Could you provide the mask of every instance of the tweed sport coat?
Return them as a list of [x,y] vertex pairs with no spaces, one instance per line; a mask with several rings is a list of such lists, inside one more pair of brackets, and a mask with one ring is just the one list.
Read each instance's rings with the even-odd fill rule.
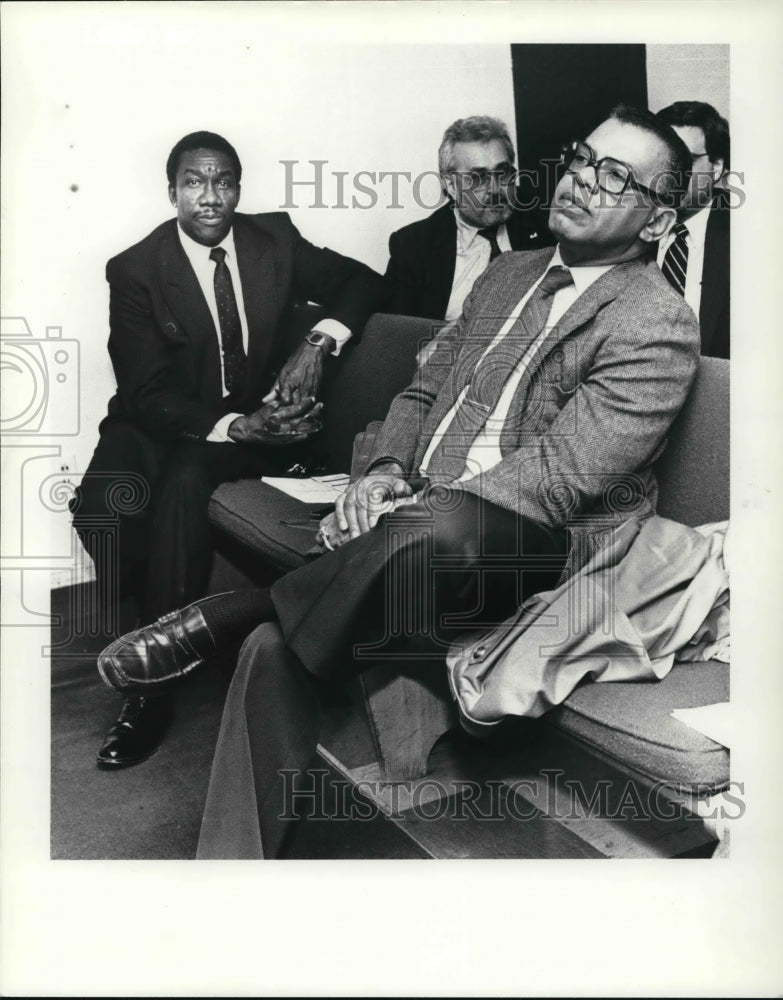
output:
[[[693,312],[667,283],[651,256],[619,264],[596,280],[572,305],[533,356],[516,390],[500,438],[501,462],[460,486],[548,526],[572,528],[583,523],[590,543],[595,527],[607,528],[632,516],[644,518],[654,513],[658,487],[651,467],[663,450],[669,428],[685,400],[696,371],[699,354],[699,325]],[[476,282],[459,320],[440,334],[435,351],[416,373],[411,384],[395,398],[367,461],[366,472],[384,460],[397,460],[410,475],[416,475],[432,435],[468,381],[485,348],[523,296],[548,267],[552,250],[502,254]],[[513,330],[506,336],[517,359],[531,340]]]

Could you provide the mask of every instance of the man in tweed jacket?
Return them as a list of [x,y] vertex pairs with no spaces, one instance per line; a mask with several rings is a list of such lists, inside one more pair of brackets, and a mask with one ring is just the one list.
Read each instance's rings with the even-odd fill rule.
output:
[[[654,260],[654,246],[674,223],[676,203],[685,184],[691,159],[678,137],[648,113],[619,107],[606,122],[564,152],[565,172],[555,191],[549,220],[557,249],[502,255],[476,283],[459,320],[439,337],[437,348],[392,405],[362,478],[353,483],[321,528],[327,546],[337,549],[287,575],[257,597],[254,620],[263,622],[244,645],[226,705],[202,827],[199,858],[278,856],[285,827],[280,770],[308,768],[318,739],[318,679],[336,677],[342,669],[412,658],[442,666],[449,642],[469,629],[485,629],[507,617],[527,596],[552,587],[565,568],[573,535],[593,534],[617,520],[654,512],[656,489],[651,466],[662,451],[670,425],[685,400],[697,366],[700,336],[696,316],[662,276]],[[163,626],[114,652],[132,658],[132,647],[141,651],[137,665],[140,679],[160,674],[153,650],[177,645]],[[193,605],[182,625],[201,658],[213,652],[215,615],[208,602],[198,602],[205,628],[193,628]]]

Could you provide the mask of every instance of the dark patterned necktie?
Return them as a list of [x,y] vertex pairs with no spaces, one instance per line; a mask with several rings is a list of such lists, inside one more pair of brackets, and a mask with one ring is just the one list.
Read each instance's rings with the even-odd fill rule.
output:
[[554,265],[545,275],[529,299],[516,322],[502,340],[480,359],[470,379],[465,396],[427,464],[427,475],[442,482],[453,482],[463,473],[470,448],[496,407],[506,382],[528,350],[544,330],[551,308],[554,294],[559,290],[574,284],[570,269]]
[[688,228],[682,223],[677,223],[673,230],[675,237],[665,255],[661,268],[662,272],[672,286],[677,291],[684,296],[689,252],[687,242]]
[[478,235],[488,241],[490,245],[490,256],[489,261],[491,262],[502,253],[497,240],[497,234],[500,226],[493,226],[478,230]]
[[214,283],[223,357],[223,373],[225,386],[230,395],[239,395],[243,391],[246,372],[246,356],[243,344],[240,318],[230,272],[225,262],[226,252],[221,246],[210,250],[210,260],[215,261]]

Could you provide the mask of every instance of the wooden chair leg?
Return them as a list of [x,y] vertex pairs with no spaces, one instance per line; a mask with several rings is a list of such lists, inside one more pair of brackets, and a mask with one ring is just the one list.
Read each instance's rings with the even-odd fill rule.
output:
[[435,741],[458,721],[456,711],[448,692],[444,676],[440,685],[430,676],[401,675],[392,667],[384,665],[362,672],[361,678],[370,724],[377,750],[383,780],[388,782],[417,780],[427,774],[427,761]]

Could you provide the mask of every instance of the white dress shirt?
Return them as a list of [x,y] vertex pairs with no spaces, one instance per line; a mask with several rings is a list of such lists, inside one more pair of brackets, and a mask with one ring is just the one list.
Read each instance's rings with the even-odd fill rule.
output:
[[[707,206],[683,221],[688,231],[686,238],[688,253],[684,298],[698,318],[700,307],[706,230],[709,219],[710,206]],[[660,241],[657,256],[657,265],[662,266],[665,255],[675,238],[673,229]]]
[[[448,321],[458,318],[462,311],[463,304],[475,281],[486,269],[490,262],[491,246],[487,239],[478,235],[479,229],[463,221],[455,207],[454,212],[457,229],[457,239],[455,269],[450,298],[444,318]],[[505,223],[498,230],[496,239],[502,253],[512,250]]]
[[[490,469],[501,461],[500,434],[506,421],[511,403],[520,381],[529,363],[551,330],[571,306],[587,289],[597,279],[611,269],[614,265],[570,267],[573,284],[559,290],[555,293],[545,326],[538,338],[532,343],[507,380],[494,410],[487,419],[485,425],[474,441],[467,455],[465,469],[456,481],[464,481]],[[424,455],[420,468],[421,474],[425,475],[427,464],[471,387],[469,382],[439,425]],[[521,299],[482,356],[486,355],[509,333],[530,297],[543,279],[543,274]],[[564,266],[557,247],[544,275],[554,266]]]
[[[178,223],[178,232],[182,246],[190,262],[210,310],[220,347],[221,380],[224,398],[229,394],[225,384],[222,340],[214,284],[216,262],[210,259],[211,248],[195,242]],[[232,230],[218,246],[226,251],[225,261],[231,278],[237,304],[242,333],[243,345],[246,355],[248,348],[248,326]],[[337,356],[351,336],[351,332],[345,325],[334,319],[323,319],[313,329],[333,338],[337,344],[331,354]],[[220,419],[207,437],[207,441],[220,443],[232,441],[227,434],[229,425],[242,414],[230,412]]]

